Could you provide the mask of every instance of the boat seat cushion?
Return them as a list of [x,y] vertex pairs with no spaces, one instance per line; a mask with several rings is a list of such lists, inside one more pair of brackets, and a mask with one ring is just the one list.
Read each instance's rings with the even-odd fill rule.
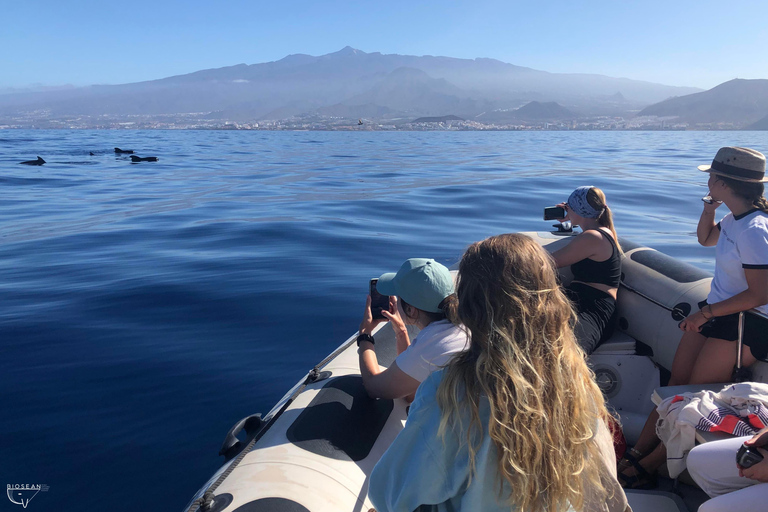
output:
[[648,511],[661,512],[688,512],[688,508],[680,497],[673,493],[653,490],[624,490],[629,504],[634,512]]
[[610,338],[596,348],[593,353],[596,354],[611,354],[634,355],[636,350],[636,340],[627,334],[623,332],[616,330]]
[[361,376],[349,376],[332,378],[328,381],[287,430],[286,435],[289,441],[299,447],[312,453],[338,460],[360,461],[367,457],[378,438],[394,407],[393,400],[370,398],[365,390]]
[[[730,383],[718,383],[716,384],[686,385],[674,386],[668,386],[656,388],[653,393],[651,399],[655,405],[659,405],[664,400],[671,397],[685,393],[694,393],[702,391],[710,391],[719,392],[725,387],[730,385]],[[721,432],[707,432],[696,430],[696,440],[701,443],[724,439],[732,437],[731,435]]]

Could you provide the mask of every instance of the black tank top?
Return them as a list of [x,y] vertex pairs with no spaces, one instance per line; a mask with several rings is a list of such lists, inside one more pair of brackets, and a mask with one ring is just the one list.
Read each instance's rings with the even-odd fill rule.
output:
[[610,287],[618,288],[621,277],[621,257],[615,240],[601,229],[596,229],[610,241],[613,250],[611,255],[607,260],[599,262],[588,258],[586,258],[570,266],[574,280],[586,283],[595,283],[604,284]]

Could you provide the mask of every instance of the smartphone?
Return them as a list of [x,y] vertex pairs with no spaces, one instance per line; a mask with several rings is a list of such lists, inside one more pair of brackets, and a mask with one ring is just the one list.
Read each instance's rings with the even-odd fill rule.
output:
[[738,465],[745,469],[750,467],[754,465],[763,460],[763,455],[759,453],[757,449],[746,445],[742,445],[739,449],[736,456],[736,461]]
[[544,208],[544,214],[543,219],[548,220],[561,219],[566,217],[566,212],[564,208],[557,206],[552,207],[548,207]]
[[370,279],[371,310],[374,319],[385,318],[382,313],[383,310],[389,310],[389,304],[390,296],[380,294],[376,287],[378,279]]

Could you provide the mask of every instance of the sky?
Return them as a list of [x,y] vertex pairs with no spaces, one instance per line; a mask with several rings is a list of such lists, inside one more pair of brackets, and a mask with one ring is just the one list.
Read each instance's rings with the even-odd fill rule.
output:
[[131,83],[243,63],[252,64],[278,60],[290,54],[324,55],[348,46],[364,51],[416,55],[437,55],[461,58],[492,58],[513,64],[551,72],[590,73],[707,89],[733,78],[768,78],[768,0],[573,1],[457,0],[428,1],[252,0],[120,1],[0,0],[0,88]]

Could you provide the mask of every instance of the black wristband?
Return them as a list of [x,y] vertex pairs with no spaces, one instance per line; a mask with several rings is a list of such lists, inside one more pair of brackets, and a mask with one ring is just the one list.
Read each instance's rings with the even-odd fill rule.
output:
[[360,334],[357,338],[357,345],[359,348],[361,340],[362,341],[367,341],[371,343],[371,344],[375,344],[374,337],[369,334]]

